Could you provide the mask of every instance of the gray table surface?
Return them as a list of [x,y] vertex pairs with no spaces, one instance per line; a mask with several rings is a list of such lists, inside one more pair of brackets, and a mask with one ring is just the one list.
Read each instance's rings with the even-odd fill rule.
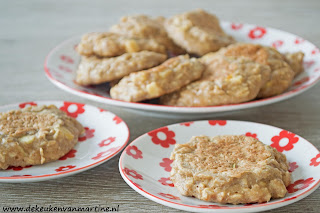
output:
[[[45,57],[50,50],[65,39],[86,32],[108,27],[119,19],[122,15],[140,13],[169,16],[181,12],[196,8],[204,8],[214,13],[222,19],[237,22],[250,23],[277,28],[296,34],[320,46],[320,30],[318,26],[320,18],[320,1],[282,1],[278,0],[260,1],[203,1],[180,0],[138,1],[121,0],[117,1],[82,0],[74,1],[38,1],[34,0],[26,1],[8,1],[0,0],[0,105],[33,100],[67,100],[88,103],[107,109],[117,114],[127,122],[131,132],[130,141],[150,130],[166,125],[187,120],[150,117],[121,109],[89,101],[62,91],[49,82],[44,73],[43,65]],[[179,212],[179,211],[150,201],[133,190],[124,182],[118,171],[118,164],[119,154],[111,160],[95,168],[79,174],[64,178],[36,183],[10,184],[0,184],[1,189],[0,198],[0,212],[3,205],[26,207],[30,205],[46,206],[50,204],[54,206],[114,206],[119,205],[120,212]],[[289,130],[304,137],[320,149],[320,134],[319,130],[320,118],[320,84],[305,93],[291,99],[278,103],[262,107],[239,111],[222,116],[211,116],[207,119],[227,119],[253,121],[276,126]],[[320,190],[316,190],[313,194],[298,202],[288,206],[274,210],[272,212],[319,212],[320,206]]]

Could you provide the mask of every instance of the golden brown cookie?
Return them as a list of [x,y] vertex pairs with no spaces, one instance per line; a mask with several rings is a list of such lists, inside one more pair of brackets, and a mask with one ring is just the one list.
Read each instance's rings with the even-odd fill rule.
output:
[[292,69],[294,71],[295,75],[296,76],[303,72],[304,70],[303,64],[304,54],[303,52],[299,51],[300,52],[288,53],[283,54],[285,60],[289,65]]
[[238,57],[240,56],[247,57],[259,63],[264,65],[268,65],[271,69],[271,74],[270,78],[262,88],[258,95],[259,98],[264,98],[273,96],[278,95],[282,93],[287,89],[288,89],[292,82],[294,76],[294,72],[291,68],[286,62],[283,57],[278,51],[273,48],[260,45],[256,44],[238,43],[229,46],[221,50],[221,53],[226,56],[231,56]]
[[190,53],[193,53],[201,56],[207,53],[216,51],[223,47],[235,42],[233,38],[225,33],[220,26],[219,20],[216,16],[212,15],[201,9],[198,9],[193,11],[173,16],[165,22],[165,27],[169,35],[173,40],[177,44],[185,49]]
[[69,152],[75,145],[78,141],[78,136],[84,132],[82,125],[73,118],[70,117],[53,105],[48,106],[34,106],[19,110],[14,110],[0,114],[0,141],[2,141],[0,145],[0,169],[5,169],[10,166],[23,166],[41,164],[57,160]]
[[167,56],[164,54],[147,51],[140,51],[142,52],[130,53],[126,53],[120,56],[109,58],[101,58],[93,56],[89,57],[83,57],[79,65],[76,76],[76,82],[81,85],[98,84],[115,80],[119,79],[131,73],[156,66],[166,60]]
[[134,102],[160,97],[160,96],[174,91],[179,89],[184,86],[193,81],[200,78],[203,71],[204,67],[198,59],[194,58],[190,59],[188,55],[182,55],[170,59],[166,61],[162,64],[156,67],[152,68],[148,70],[132,73],[128,76],[124,77],[118,84],[111,88],[110,93],[111,97],[115,99]]
[[206,68],[201,79],[197,81],[193,82],[177,91],[163,96],[160,99],[160,103],[165,105],[182,106],[208,106],[241,103],[255,98],[266,81],[270,76],[270,69],[268,66],[262,65],[244,57],[226,57],[216,53],[211,53],[201,58],[201,62],[205,64]]
[[275,149],[267,145],[252,137],[231,135],[213,137],[203,136],[198,136],[192,137],[190,141],[184,144],[176,144],[170,158],[173,162],[170,178],[174,185],[183,196],[193,196],[202,200],[212,202],[237,204],[244,203],[260,203],[267,202],[273,198],[281,198],[285,196],[287,192],[286,188],[290,183],[291,179],[286,158],[286,156]]
[[115,33],[104,32],[100,33],[96,32],[97,33],[90,33],[86,34],[82,37],[81,41],[77,47],[78,53],[84,56],[92,56],[109,57],[118,56],[127,53],[137,52],[145,50],[166,54],[166,47],[160,44],[153,39],[132,38]]
[[110,31],[116,33],[135,38],[152,39],[165,46],[167,50],[175,54],[182,54],[186,52],[183,49],[177,46],[168,36],[163,26],[164,18],[162,17],[154,18],[144,15],[134,15],[130,16],[126,16],[122,17],[119,23],[111,27]]

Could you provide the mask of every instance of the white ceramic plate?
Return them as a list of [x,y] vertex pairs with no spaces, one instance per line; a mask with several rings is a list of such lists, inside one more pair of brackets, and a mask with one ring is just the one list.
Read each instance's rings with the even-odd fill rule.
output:
[[79,137],[79,141],[75,147],[67,154],[58,160],[53,162],[47,163],[42,165],[22,167],[10,167],[6,170],[0,170],[0,182],[11,182],[15,183],[20,182],[29,182],[42,181],[66,176],[78,173],[92,168],[107,161],[113,157],[123,149],[127,143],[129,138],[129,130],[126,124],[121,118],[110,112],[90,105],[71,102],[57,101],[37,101],[33,102],[28,102],[4,106],[0,106],[0,112],[4,112],[15,109],[23,108],[30,105],[48,105],[52,104],[64,111],[70,116],[75,118],[84,126],[86,131],[85,134]]
[[315,45],[295,35],[272,28],[266,28],[248,24],[238,24],[226,22],[222,22],[222,26],[225,31],[239,41],[262,44],[275,47],[281,52],[288,52],[303,51],[305,54],[304,64],[305,72],[297,77],[293,82],[292,86],[284,93],[274,97],[237,104],[219,106],[201,107],[175,107],[155,104],[152,102],[137,103],[115,100],[110,98],[108,84],[103,84],[96,86],[83,87],[74,83],[75,74],[80,58],[75,49],[80,40],[80,36],[68,40],[59,45],[50,52],[45,61],[45,72],[50,81],[60,88],[66,91],[79,96],[96,101],[112,105],[151,112],[155,112],[159,114],[187,116],[199,117],[199,115],[206,115],[209,113],[214,113],[230,111],[260,106],[277,102],[284,100],[299,94],[312,87],[320,78],[320,51]]
[[[280,207],[293,203],[307,196],[315,190],[319,186],[320,180],[320,152],[309,142],[299,136],[284,130],[272,126],[256,123],[240,121],[211,120],[190,122],[171,125],[154,130],[143,135],[133,141],[122,153],[119,163],[119,169],[122,176],[129,186],[142,195],[158,203],[171,207],[187,211],[202,212],[252,212],[263,211]],[[264,143],[272,146],[286,155],[289,162],[293,180],[291,185],[287,188],[289,192],[284,198],[271,200],[270,202],[260,204],[238,205],[222,205],[217,203],[201,201],[195,198],[182,196],[174,187],[169,178],[172,162],[169,158],[175,143],[186,143],[192,136],[203,135],[213,136],[230,134],[235,135],[245,135],[257,138]]]

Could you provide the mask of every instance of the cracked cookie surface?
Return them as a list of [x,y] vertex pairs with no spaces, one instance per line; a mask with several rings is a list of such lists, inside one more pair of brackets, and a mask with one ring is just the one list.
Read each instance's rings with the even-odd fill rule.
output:
[[263,84],[269,79],[270,73],[270,69],[268,66],[262,65],[244,57],[225,57],[218,53],[209,53],[200,59],[203,64],[205,64],[205,70],[200,80],[195,81],[175,92],[165,95],[160,98],[160,103],[165,105],[182,106],[209,106],[240,103],[251,100],[255,98],[259,92]]
[[41,164],[57,160],[69,152],[75,145],[78,141],[78,137],[84,132],[84,130],[81,124],[73,118],[70,117],[53,105],[48,106],[34,106],[19,110],[14,110],[0,114],[0,169],[5,169],[10,166],[23,166]]
[[101,58],[93,56],[89,57],[83,57],[79,65],[76,76],[76,82],[81,85],[85,85],[98,84],[108,82],[119,79],[131,73],[156,66],[166,60],[167,56],[164,54],[147,51],[142,51],[140,52],[130,53],[126,53],[120,56],[109,58]]
[[168,51],[174,54],[182,54],[186,52],[174,43],[169,37],[163,25],[165,18],[163,17],[153,18],[149,16],[145,15],[133,15],[129,16],[123,16],[118,24],[114,25],[110,28],[110,32],[112,32],[132,37],[134,38],[153,39],[160,44],[164,45]]
[[238,43],[237,44],[233,44],[221,50],[222,54],[226,56],[230,56],[237,57],[241,56],[250,58],[251,59],[258,63],[269,66],[271,69],[271,73],[270,78],[261,89],[257,97],[260,98],[265,98],[281,94],[282,93],[289,88],[291,84],[295,74],[294,72],[278,51],[273,48],[263,46],[258,44]]
[[82,38],[80,43],[78,44],[77,49],[78,53],[84,56],[89,56],[110,57],[117,56],[121,55],[125,53],[137,52],[145,50],[155,52],[166,54],[166,50],[164,46],[160,44],[153,39],[134,38],[121,35],[116,33],[104,32],[100,33],[97,32],[85,34]]
[[290,184],[291,178],[288,168],[288,164],[285,155],[273,148],[252,137],[231,135],[215,136],[217,137],[201,136],[192,137],[190,141],[184,144],[176,144],[172,153],[170,159],[173,160],[170,178],[180,193],[185,196],[192,196],[205,201],[236,204],[245,203],[260,203],[269,201],[272,198],[279,198],[284,197],[287,192],[286,187]]
[[217,17],[203,10],[199,9],[174,16],[166,20],[165,27],[169,35],[177,44],[185,49],[190,53],[196,54],[201,56],[207,53],[216,51],[223,47],[235,42],[233,38],[225,33],[220,26],[219,21]]
[[196,58],[191,58],[187,55],[182,55],[170,59],[166,61],[162,64],[156,67],[146,70],[130,74],[130,75],[123,78],[118,84],[111,88],[110,93],[112,98],[120,100],[136,102],[149,99],[160,97],[160,96],[177,90],[195,80],[200,78],[202,73],[204,69],[204,65]]

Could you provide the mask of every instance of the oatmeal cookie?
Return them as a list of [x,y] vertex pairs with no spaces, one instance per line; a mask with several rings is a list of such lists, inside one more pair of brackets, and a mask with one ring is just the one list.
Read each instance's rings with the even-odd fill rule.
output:
[[76,82],[81,85],[98,84],[115,80],[123,77],[131,73],[156,66],[166,60],[167,56],[164,54],[147,51],[140,51],[142,52],[130,53],[126,53],[122,55],[117,57],[107,58],[101,58],[93,56],[89,57],[83,56],[78,68],[76,76]]
[[287,53],[283,54],[284,57],[286,62],[287,62],[294,72],[296,76],[303,72],[304,70],[303,64],[304,54],[303,52],[299,51],[300,52],[291,53]]
[[238,43],[229,46],[221,50],[221,53],[226,56],[232,56],[236,57],[241,56],[247,57],[261,64],[268,65],[271,69],[271,77],[261,89],[257,97],[260,98],[264,98],[273,96],[278,95],[282,93],[287,89],[288,89],[291,84],[294,77],[294,72],[284,59],[282,55],[278,51],[273,48],[255,44]]
[[18,166],[37,165],[57,160],[69,152],[75,145],[78,141],[78,136],[84,132],[84,130],[81,124],[73,118],[70,117],[53,105],[48,106],[34,106],[19,110],[14,110],[4,113],[0,113],[0,169],[5,169],[11,166]]
[[166,54],[166,50],[164,46],[160,44],[153,39],[142,39],[133,38],[121,35],[114,33],[104,32],[100,33],[96,32],[97,33],[90,33],[86,34],[82,37],[81,41],[77,47],[78,53],[84,56],[89,56],[110,57],[117,56],[121,55],[125,53],[137,52],[145,50]]
[[291,180],[286,156],[275,149],[267,145],[252,137],[231,135],[217,136],[216,137],[200,136],[192,137],[190,141],[184,144],[176,144],[170,158],[173,162],[170,178],[181,194],[185,196],[193,196],[199,199],[212,202],[237,204],[244,203],[260,203],[269,201],[272,198],[281,198],[285,196],[287,192],[286,187],[290,184]]
[[165,95],[160,98],[160,103],[165,105],[182,106],[208,106],[230,104],[240,103],[254,99],[256,97],[264,83],[269,79],[270,73],[270,69],[268,66],[257,63],[247,58],[241,57],[233,58],[235,57],[226,57],[216,53],[211,53],[201,58],[201,62],[205,64],[206,68],[201,79],[186,86],[175,92]]
[[235,42],[233,38],[225,33],[220,26],[219,20],[216,16],[212,15],[201,9],[198,9],[193,11],[174,16],[165,22],[165,27],[169,35],[173,40],[177,44],[185,49],[190,53],[193,53],[201,56],[207,53],[216,51],[223,47]]
[[122,17],[119,23],[111,27],[110,30],[112,32],[135,38],[152,39],[165,46],[167,50],[174,54],[182,54],[186,52],[174,43],[168,36],[164,28],[163,23],[165,19],[164,17],[152,18],[148,16],[144,15],[133,15],[131,16],[126,16]]
[[111,97],[115,99],[127,101],[136,102],[148,99],[156,98],[160,96],[174,91],[179,89],[184,86],[193,81],[200,78],[203,71],[204,67],[198,59],[194,58],[190,59],[188,55],[182,55],[170,59],[166,61],[162,64],[156,67],[152,68],[148,70],[132,73],[128,76],[124,77],[118,84],[111,88],[110,93]]

